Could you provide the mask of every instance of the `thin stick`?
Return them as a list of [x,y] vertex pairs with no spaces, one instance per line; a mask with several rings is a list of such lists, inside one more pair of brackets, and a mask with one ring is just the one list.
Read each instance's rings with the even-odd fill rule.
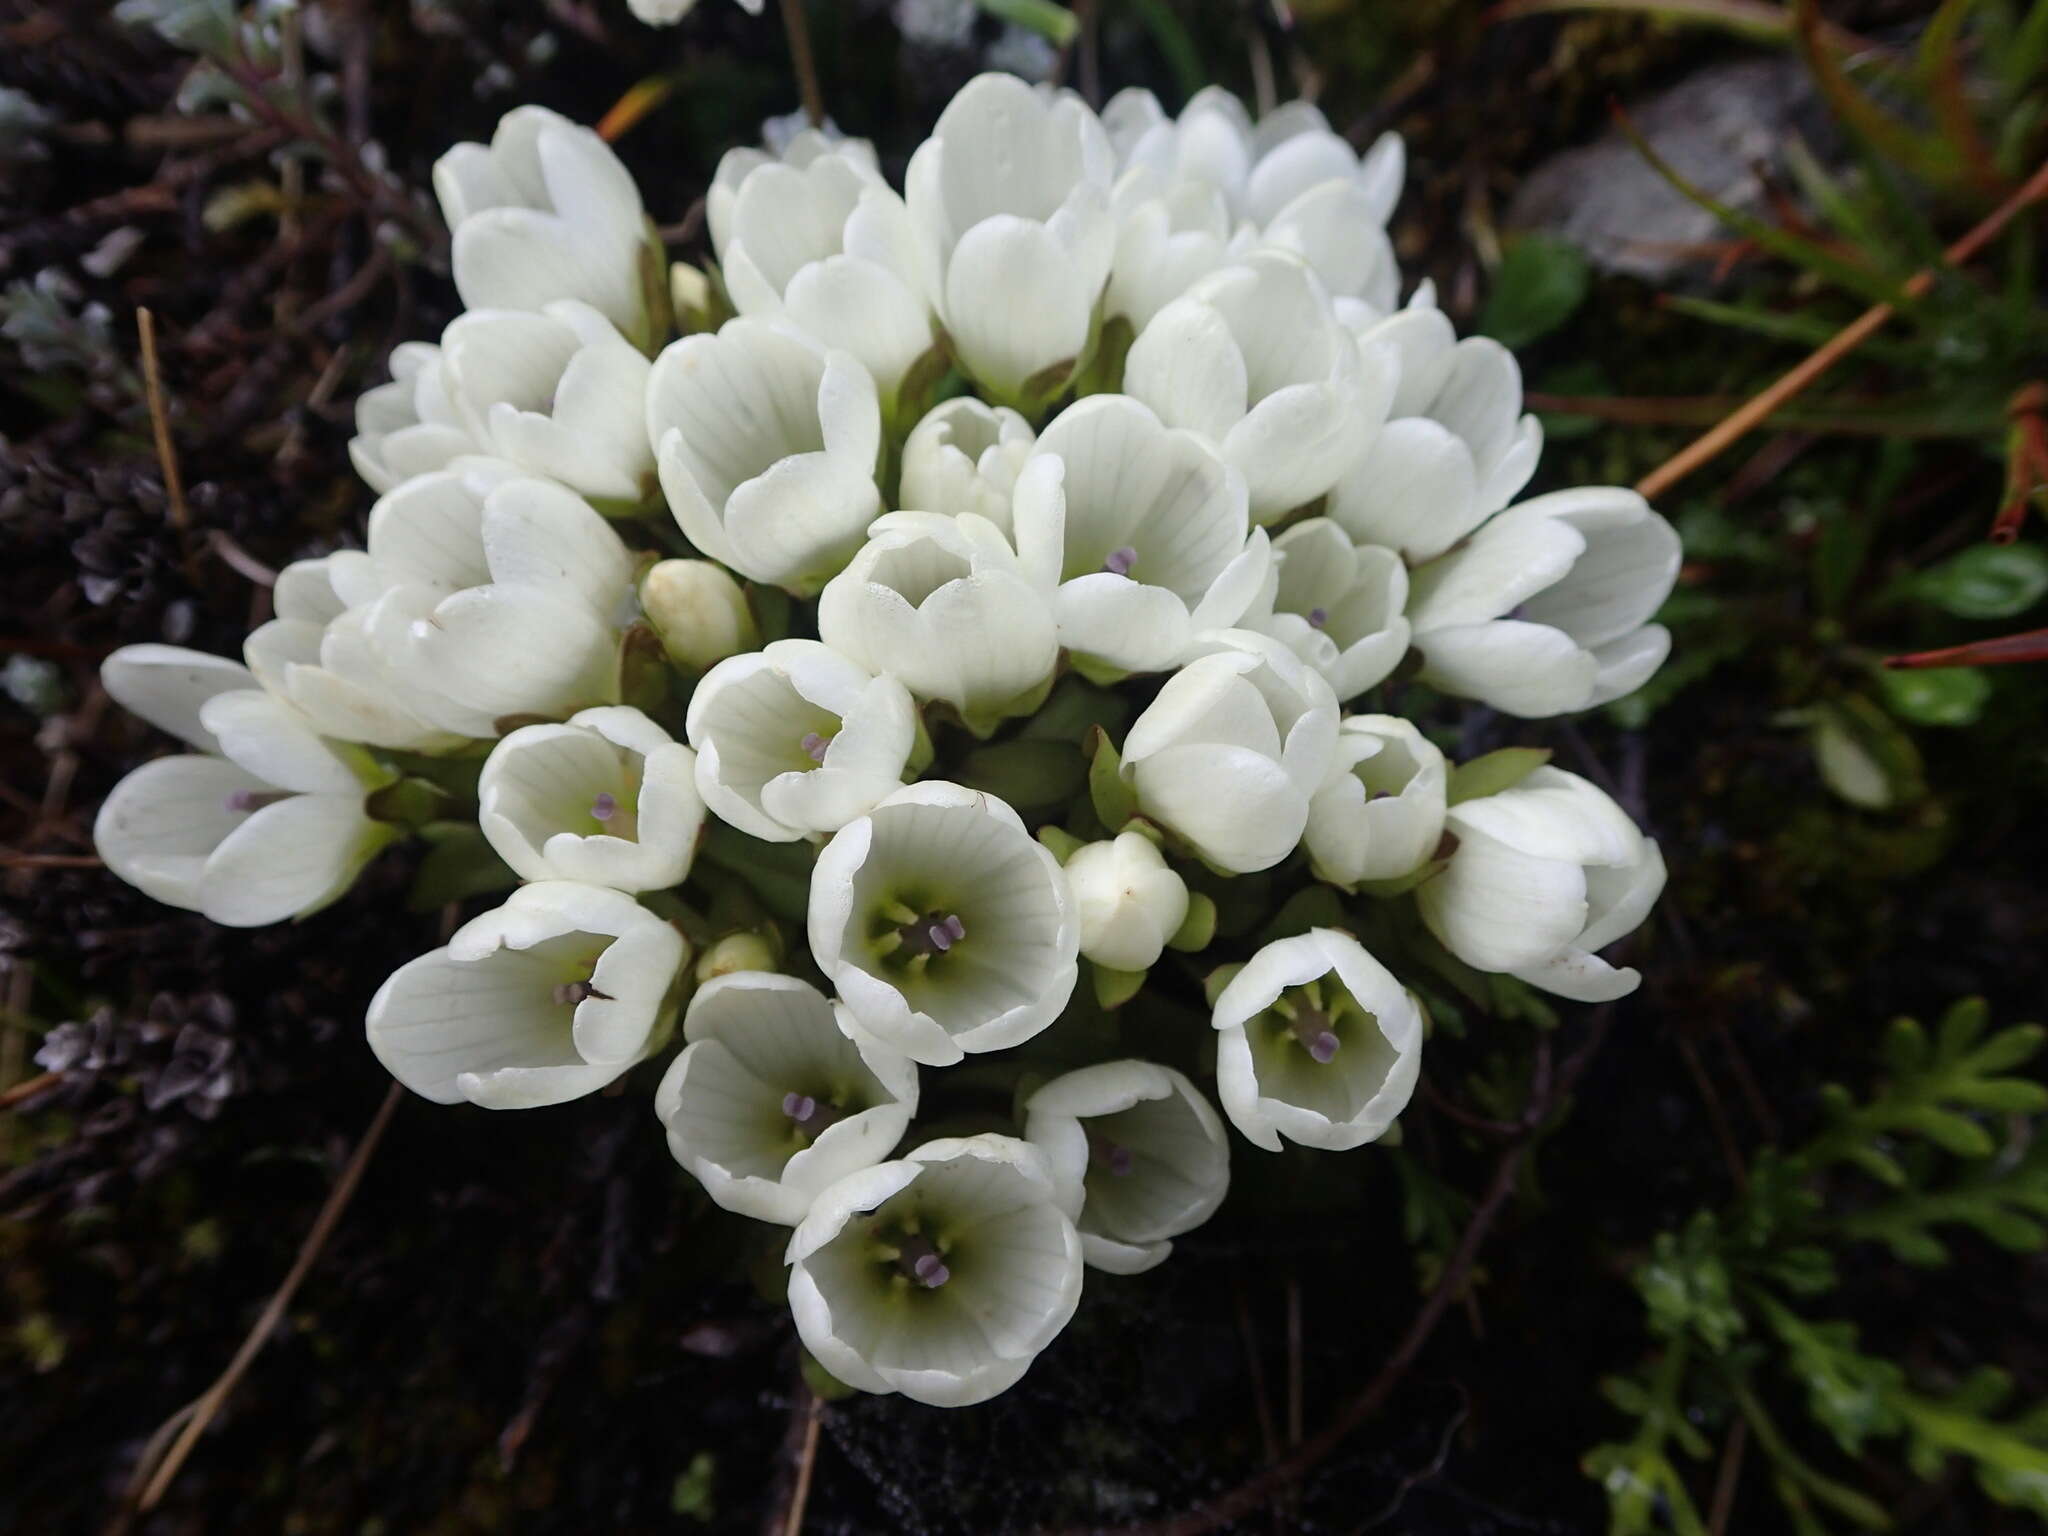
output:
[[1290,1445],[1300,1445],[1304,1431],[1303,1336],[1300,1286],[1297,1276],[1289,1274],[1286,1290],[1286,1311],[1288,1358],[1288,1391],[1287,1404],[1288,1438]]
[[804,1437],[788,1514],[783,1526],[783,1536],[799,1536],[806,1510],[819,1443],[823,1406],[822,1399],[807,1391],[808,1406]]
[[1727,1529],[1740,1479],[1746,1445],[1748,1426],[1747,1419],[1738,1417],[1734,1420],[1726,1439],[1711,1505],[1708,1527],[1711,1536],[1723,1536]]
[[138,307],[136,317],[148,404],[156,450],[165,486],[172,525],[182,532],[190,527],[190,516],[169,421],[168,408],[162,381],[153,314],[147,307]]
[[60,1073],[47,1071],[13,1085],[0,1092],[0,1110],[7,1110],[53,1085],[60,1079]]
[[[1864,313],[1798,365],[1698,439],[1639,480],[1635,488],[1644,498],[1653,500],[1710,461],[1800,393],[1890,321],[1896,311],[1891,303],[1879,303]],[[1999,234],[2025,208],[2048,197],[2048,162],[2044,162],[2027,182],[1993,212],[1944,252],[1944,266],[1955,267],[1967,261]],[[1905,296],[1918,299],[1932,287],[1937,274],[1933,268],[1916,273],[1901,288]]]
[[813,128],[822,129],[825,121],[824,101],[813,54],[803,0],[781,0],[781,10],[793,68],[798,80],[804,112]]
[[220,1377],[190,1407],[190,1419],[149,1480],[135,1506],[136,1513],[148,1513],[161,1500],[198,1441],[263,1348],[341,1219],[405,1091],[400,1084],[393,1083],[308,1233],[290,1270]]
[[57,868],[98,868],[104,865],[99,857],[91,855],[65,855],[16,853],[0,851],[0,868],[16,869]]

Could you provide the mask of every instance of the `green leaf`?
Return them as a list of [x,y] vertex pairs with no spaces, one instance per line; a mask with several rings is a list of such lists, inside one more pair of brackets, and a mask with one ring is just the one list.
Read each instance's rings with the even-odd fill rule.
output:
[[1853,1162],[1894,1187],[1906,1182],[1902,1168],[1881,1146],[1907,1133],[1920,1136],[1958,1157],[1987,1158],[1996,1148],[1990,1136],[1969,1111],[2000,1113],[2048,1109],[2048,1086],[2010,1072],[2040,1050],[2044,1032],[2036,1025],[2015,1026],[1987,1036],[1989,1012],[1980,999],[1966,999],[1950,1008],[1932,1040],[1916,1022],[1903,1018],[1892,1023],[1883,1046],[1890,1077],[1866,1103],[1858,1105],[1846,1091],[1833,1085],[1822,1096],[1828,1127],[1795,1155],[1810,1169],[1837,1161]]
[[1021,811],[1039,810],[1066,802],[1080,789],[1088,772],[1078,748],[1063,741],[1018,739],[972,750],[965,758],[959,782],[995,795]]
[[1064,48],[1070,45],[1078,33],[1080,23],[1071,11],[1048,0],[978,0],[981,9],[999,19],[1034,32],[1048,39],[1055,47]]
[[1513,787],[1551,759],[1550,749],[1511,747],[1497,750],[1453,767],[1448,779],[1447,804],[1453,805],[1495,794]]
[[1827,787],[1847,803],[1869,811],[1887,810],[1915,802],[1926,792],[1919,750],[1904,732],[1867,699],[1852,696],[1819,706],[1814,712],[1810,739],[1817,769]]
[[1980,717],[1993,688],[1982,669],[1959,667],[1904,670],[1887,668],[1879,673],[1879,684],[1886,706],[1899,718],[1913,724],[1935,727],[1959,727],[1973,725]]
[[415,874],[407,895],[407,909],[416,912],[431,912],[450,902],[511,890],[519,884],[517,875],[504,863],[474,823],[440,822],[424,827],[421,836],[432,845]]
[[1097,1002],[1105,1009],[1115,1009],[1128,1001],[1141,990],[1148,974],[1147,970],[1127,971],[1112,969],[1091,962],[1092,984]]
[[699,848],[699,870],[692,875],[692,890],[707,887],[706,870],[716,870],[739,879],[773,915],[798,924],[807,919],[810,875],[816,852],[808,842],[770,843],[748,836],[711,817]]
[[1724,1353],[1746,1327],[1744,1316],[1733,1300],[1731,1278],[1721,1254],[1721,1233],[1711,1212],[1699,1212],[1681,1233],[1664,1232],[1656,1237],[1651,1258],[1639,1267],[1632,1279],[1644,1301],[1652,1330],[1665,1338],[1676,1339],[1691,1333],[1715,1355]]
[[1097,815],[1105,828],[1113,834],[1121,830],[1138,812],[1135,795],[1119,774],[1120,759],[1105,730],[1098,726],[1090,731],[1088,785],[1091,799]]
[[2033,544],[1996,545],[1987,543],[1973,545],[1924,573],[1916,580],[1915,589],[1922,599],[1958,617],[1979,620],[2009,619],[2026,611],[2048,594],[2048,552]]
[[1584,301],[1590,286],[1590,266],[1583,252],[1573,243],[1556,235],[1528,234],[1513,241],[1507,248],[1477,328],[1510,348],[1524,347],[1563,325]]

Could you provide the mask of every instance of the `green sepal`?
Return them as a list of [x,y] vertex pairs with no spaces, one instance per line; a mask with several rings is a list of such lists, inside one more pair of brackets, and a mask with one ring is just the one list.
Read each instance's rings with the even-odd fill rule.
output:
[[1216,904],[1209,896],[1199,892],[1190,892],[1187,916],[1175,933],[1166,940],[1168,946],[1178,951],[1193,952],[1203,949],[1213,940],[1216,931],[1218,911]]
[[1039,828],[1036,834],[1038,841],[1050,850],[1063,866],[1081,848],[1086,845],[1084,841],[1061,828],[1049,824]]
[[1499,793],[1514,787],[1537,769],[1548,763],[1553,754],[1548,748],[1510,747],[1491,752],[1454,767],[1449,774],[1446,799],[1449,806]]
[[1094,994],[1099,1004],[1106,1009],[1115,1009],[1137,994],[1143,987],[1148,972],[1144,970],[1134,971],[1116,970],[1090,962]]
[[506,865],[473,822],[437,821],[420,828],[420,837],[430,845],[412,880],[406,899],[408,911],[430,912],[452,902],[510,891],[520,883],[516,874]]
[[1088,785],[1091,802],[1104,827],[1113,834],[1122,829],[1138,812],[1134,793],[1121,777],[1119,756],[1106,731],[1098,726],[1091,731],[1088,748],[1090,758]]

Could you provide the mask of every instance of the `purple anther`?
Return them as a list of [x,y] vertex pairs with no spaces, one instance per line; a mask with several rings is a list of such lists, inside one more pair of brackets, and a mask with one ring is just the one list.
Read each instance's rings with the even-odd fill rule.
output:
[[595,796],[590,809],[591,817],[601,823],[608,822],[617,814],[618,803],[615,797],[609,793],[602,792]]
[[927,1288],[937,1288],[946,1284],[950,1277],[950,1271],[936,1253],[932,1252],[919,1256],[912,1265],[912,1277]]
[[253,812],[291,797],[287,791],[270,791],[238,790],[228,795],[223,803],[229,812],[243,813]]
[[1311,627],[1320,630],[1328,623],[1328,615],[1327,610],[1319,606],[1311,609],[1306,616],[1306,620]]
[[1122,546],[1110,553],[1103,562],[1103,570],[1120,576],[1127,575],[1136,562],[1139,553],[1133,546]]
[[815,762],[822,763],[825,759],[830,740],[815,731],[806,734],[801,741],[802,750]]

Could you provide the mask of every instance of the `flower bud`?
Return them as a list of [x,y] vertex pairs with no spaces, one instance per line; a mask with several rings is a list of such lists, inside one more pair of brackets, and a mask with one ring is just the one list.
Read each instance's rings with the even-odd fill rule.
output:
[[707,560],[668,559],[651,566],[640,584],[641,609],[660,636],[671,659],[689,671],[701,673],[730,656],[760,648],[759,631],[741,588],[723,568]]
[[704,950],[695,967],[695,978],[700,987],[720,977],[739,972],[773,973],[779,969],[783,958],[782,947],[772,929],[755,929],[730,933],[717,940]]
[[1167,941],[1179,931],[1189,912],[1189,893],[1183,880],[1166,863],[1156,843],[1137,832],[1125,832],[1113,840],[1090,843],[1075,852],[1064,867],[1077,906],[1081,953],[1097,964],[1121,971],[1143,971],[1155,963]]

